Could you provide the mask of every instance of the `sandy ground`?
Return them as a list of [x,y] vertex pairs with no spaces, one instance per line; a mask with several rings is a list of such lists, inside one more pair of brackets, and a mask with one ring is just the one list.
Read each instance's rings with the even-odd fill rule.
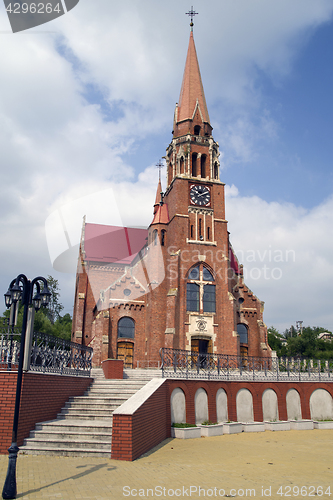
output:
[[[247,498],[251,497],[279,499],[284,498],[333,498],[333,430],[315,430],[311,431],[288,431],[239,434],[188,440],[169,439],[139,459],[133,462],[123,462],[104,459],[37,456],[19,455],[17,465],[17,478],[18,498],[31,499],[58,499],[71,500],[82,499],[97,500],[135,498],[167,499],[172,498]],[[0,456],[1,478],[5,478],[8,460],[7,456]]]

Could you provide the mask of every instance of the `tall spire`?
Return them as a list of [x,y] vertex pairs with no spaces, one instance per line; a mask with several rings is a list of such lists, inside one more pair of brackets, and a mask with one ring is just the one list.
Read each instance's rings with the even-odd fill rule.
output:
[[202,121],[208,123],[210,122],[201,76],[199,66],[194,40],[192,31],[191,31],[183,79],[178,106],[176,120],[177,123],[181,121],[194,119],[193,118],[197,103],[199,105],[202,117]]

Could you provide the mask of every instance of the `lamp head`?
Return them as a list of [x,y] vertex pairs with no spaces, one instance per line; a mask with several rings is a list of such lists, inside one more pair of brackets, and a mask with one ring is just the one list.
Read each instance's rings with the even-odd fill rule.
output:
[[10,308],[12,304],[12,296],[11,291],[9,288],[8,291],[4,294],[5,300],[5,304],[7,308]]
[[47,284],[44,284],[44,286],[42,292],[40,293],[41,299],[41,303],[44,307],[48,306],[48,305],[50,301],[51,295],[52,295],[48,288]]
[[22,289],[17,283],[13,283],[15,284],[11,287],[10,293],[11,291],[12,302],[15,303],[16,303],[21,299]]

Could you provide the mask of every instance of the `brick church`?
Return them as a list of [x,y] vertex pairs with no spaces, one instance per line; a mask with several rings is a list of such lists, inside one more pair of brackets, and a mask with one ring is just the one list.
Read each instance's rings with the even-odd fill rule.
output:
[[166,151],[167,184],[166,191],[162,193],[161,182],[158,183],[151,223],[148,230],[83,223],[77,274],[73,320],[73,340],[94,347],[94,364],[98,367],[105,358],[123,359],[126,367],[139,367],[158,366],[160,347],[189,350],[202,353],[219,353],[243,356],[271,356],[271,351],[267,342],[267,328],[263,321],[263,304],[244,283],[242,269],[234,253],[230,242],[225,211],[224,184],[220,179],[219,147],[213,136],[201,78],[192,29],[190,37],[180,97],[174,113],[172,140]]

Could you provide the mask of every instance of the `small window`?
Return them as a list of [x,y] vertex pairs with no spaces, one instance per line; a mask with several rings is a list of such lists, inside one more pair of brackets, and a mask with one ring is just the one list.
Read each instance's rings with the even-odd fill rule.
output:
[[210,227],[207,227],[207,240],[210,240]]
[[237,332],[239,335],[241,345],[242,344],[248,344],[248,330],[246,325],[244,324],[238,324],[237,327]]
[[159,231],[155,230],[153,232],[153,245],[156,246],[157,244],[157,240],[158,232]]
[[135,328],[135,324],[133,319],[128,317],[124,317],[119,320],[118,325],[118,338],[134,338]]
[[187,283],[187,311],[192,311],[199,312],[199,299],[200,289],[199,285],[198,285],[194,283]]
[[197,124],[194,128],[194,135],[195,135],[199,136],[200,134],[201,127],[198,125]]
[[166,232],[167,231],[163,229],[161,232],[161,246],[165,246]]
[[190,234],[191,239],[193,239],[193,225],[191,225]]
[[189,274],[189,279],[192,280],[199,280],[199,266],[195,266],[197,267],[192,268]]
[[131,294],[131,290],[129,289],[124,289],[123,293],[124,293],[125,296],[130,296]]
[[202,235],[202,220],[203,219],[199,218],[199,237],[203,236]]

